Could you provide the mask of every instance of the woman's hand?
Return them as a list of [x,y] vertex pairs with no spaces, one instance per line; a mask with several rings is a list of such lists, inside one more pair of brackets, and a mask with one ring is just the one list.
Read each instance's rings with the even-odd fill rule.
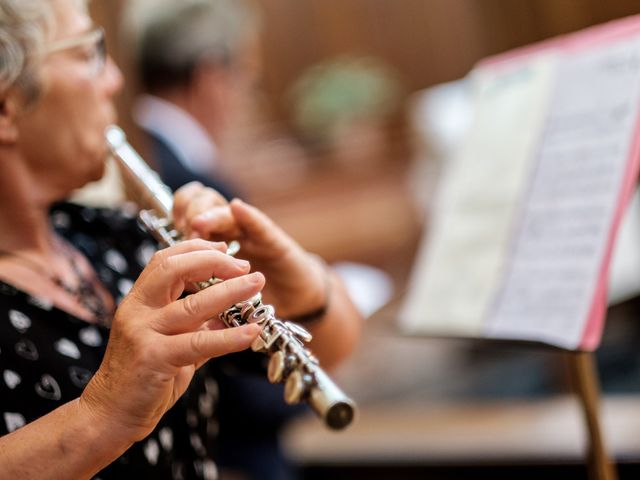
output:
[[268,280],[263,294],[265,302],[274,304],[279,315],[285,318],[293,317],[313,311],[324,305],[327,294],[327,273],[322,265],[317,262],[288,235],[259,210],[237,199],[229,203],[218,193],[196,182],[192,182],[178,190],[174,197],[174,209],[173,213],[177,228],[190,238],[200,238],[225,241],[238,240],[242,246],[238,256],[250,261],[253,268],[264,273]]
[[[161,417],[185,391],[198,367],[211,358],[247,348],[259,332],[259,327],[252,324],[236,328],[224,328],[217,315],[234,304],[247,299],[258,293],[264,285],[264,277],[259,273],[248,274],[250,267],[248,262],[225,255],[226,244],[192,240],[183,242],[156,253],[116,312],[105,356],[99,369],[81,396],[80,403],[97,419],[110,425],[115,434],[124,434],[132,441],[140,440],[151,432]],[[189,284],[209,279],[214,276],[225,281],[183,298],[181,296]]]

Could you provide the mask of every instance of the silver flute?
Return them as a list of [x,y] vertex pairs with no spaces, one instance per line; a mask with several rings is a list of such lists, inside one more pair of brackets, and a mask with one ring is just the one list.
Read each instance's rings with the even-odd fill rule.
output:
[[[252,298],[234,305],[219,315],[228,328],[256,322],[263,328],[251,347],[253,351],[265,353],[269,356],[267,377],[271,383],[285,383],[284,399],[289,405],[306,401],[317,415],[321,417],[328,427],[337,430],[347,427],[353,420],[356,408],[355,404],[331,379],[321,368],[317,359],[305,345],[312,337],[306,329],[295,323],[278,319],[273,306],[262,303],[260,293]],[[110,126],[105,133],[111,153],[122,168],[125,181],[132,189],[138,203],[148,209],[139,211],[140,222],[156,239],[164,247],[181,242],[181,233],[174,228],[171,215],[173,203],[172,192],[129,144],[123,131],[118,126]],[[221,281],[215,277],[207,281],[198,283],[197,287],[203,289]],[[239,249],[238,242],[231,242],[227,253],[234,255]]]

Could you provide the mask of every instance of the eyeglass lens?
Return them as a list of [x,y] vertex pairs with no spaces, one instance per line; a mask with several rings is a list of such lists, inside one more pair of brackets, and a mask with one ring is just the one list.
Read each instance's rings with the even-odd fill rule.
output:
[[101,33],[96,42],[95,46],[95,50],[93,54],[92,61],[92,70],[94,74],[99,75],[104,69],[106,61],[106,54],[107,56],[105,37],[103,33]]

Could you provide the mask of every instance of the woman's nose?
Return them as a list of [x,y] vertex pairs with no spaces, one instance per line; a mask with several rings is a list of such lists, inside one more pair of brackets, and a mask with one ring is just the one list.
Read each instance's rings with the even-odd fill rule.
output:
[[122,90],[124,83],[124,79],[121,71],[112,58],[109,55],[106,60],[105,70],[103,76],[104,85],[106,93],[109,97],[112,97]]

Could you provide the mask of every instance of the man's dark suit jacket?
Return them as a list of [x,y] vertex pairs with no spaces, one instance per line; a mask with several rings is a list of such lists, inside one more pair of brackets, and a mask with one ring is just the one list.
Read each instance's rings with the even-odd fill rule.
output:
[[228,201],[239,195],[234,188],[221,180],[212,176],[207,176],[195,172],[184,165],[176,154],[167,143],[167,142],[157,135],[144,129],[148,138],[150,151],[153,160],[163,181],[174,191],[187,183],[194,181],[198,181],[204,185],[213,188],[223,195]]

